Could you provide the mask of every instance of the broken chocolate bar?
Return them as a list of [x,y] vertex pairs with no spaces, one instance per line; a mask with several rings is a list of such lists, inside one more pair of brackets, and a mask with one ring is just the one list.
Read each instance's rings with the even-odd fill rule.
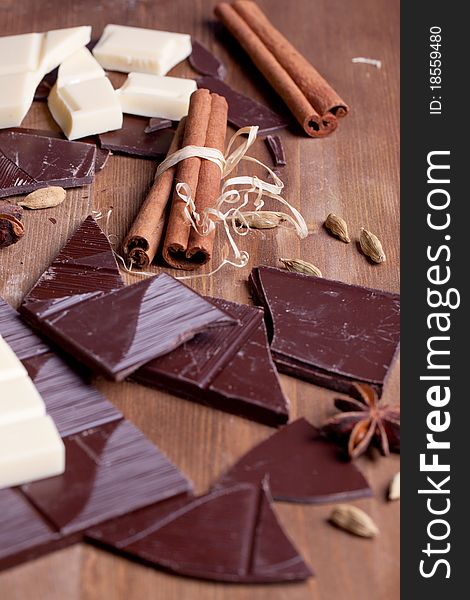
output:
[[149,119],[148,125],[145,127],[144,131],[146,134],[151,133],[164,129],[171,128],[173,124],[172,120],[157,117],[153,117]]
[[284,427],[246,453],[237,463],[228,470],[215,485],[216,489],[245,482],[258,485],[267,475],[274,500],[316,504],[332,502],[348,501],[358,498],[371,496],[372,492],[366,480],[353,463],[343,460],[337,446],[321,435],[319,431],[307,421],[301,418]]
[[123,283],[110,242],[93,217],[89,216],[78,228],[24,299],[20,311],[29,322],[33,323],[42,317],[51,315],[87,298],[93,297],[123,287]]
[[35,134],[9,130],[0,131],[0,197],[29,193],[37,189],[48,186],[60,186],[66,188],[83,186],[92,182],[95,172],[96,149],[92,145],[80,142],[74,142]]
[[274,360],[279,370],[296,377],[345,393],[349,393],[352,381],[363,382],[373,386],[380,397],[388,373],[399,347],[400,329],[400,295],[268,267],[257,267],[252,270],[250,281],[255,300],[265,308],[265,316]]
[[89,539],[149,565],[182,575],[209,580],[239,583],[266,583],[300,581],[307,579],[312,573],[282,529],[272,508],[267,486],[264,481],[262,486],[239,484],[218,490],[197,498],[171,513],[161,513],[158,505],[125,517],[119,520],[90,530],[86,534]]
[[[169,352],[201,331],[211,326],[234,323],[232,318],[183,284],[163,272],[157,276],[106,294],[96,296],[96,292],[83,293],[81,298],[94,297],[80,301],[80,296],[73,296],[70,301],[62,300],[60,310],[53,304],[47,304],[39,309],[37,304],[31,322],[47,337],[85,366],[112,379],[120,381],[151,360]],[[23,312],[28,319],[31,313]]]
[[101,134],[99,136],[101,148],[113,151],[114,152],[148,159],[159,160],[164,158],[167,153],[174,135],[174,130],[169,128],[155,131],[147,134],[145,130],[148,125],[148,118],[131,115],[124,115],[123,125],[121,129]]
[[50,347],[35,334],[21,319],[17,312],[5,301],[0,296],[0,334],[10,346],[20,360],[22,360],[44,354],[50,351]]
[[202,74],[223,80],[227,73],[227,69],[225,65],[203,45],[196,40],[192,39],[192,52],[189,58],[189,62],[193,69]]
[[167,458],[128,421],[120,420],[64,438],[67,459],[65,474],[21,486],[21,490],[34,506],[63,534],[74,533],[107,520],[190,490],[190,483]]
[[230,327],[215,327],[200,333],[173,351],[144,365],[131,377],[135,381],[170,392],[185,398],[273,426],[285,423],[288,418],[288,401],[284,395],[270,354],[262,312],[256,308],[211,297],[213,303],[233,317],[238,322]]
[[212,92],[225,97],[228,103],[228,120],[234,127],[239,128],[247,126],[259,126],[258,134],[263,135],[273,131],[287,127],[289,124],[286,119],[266,106],[236,91],[221,80],[210,76],[205,76],[197,80],[198,87],[208,89]]
[[272,156],[275,166],[286,166],[286,160],[285,156],[284,149],[281,138],[275,135],[268,135],[265,139],[266,144]]

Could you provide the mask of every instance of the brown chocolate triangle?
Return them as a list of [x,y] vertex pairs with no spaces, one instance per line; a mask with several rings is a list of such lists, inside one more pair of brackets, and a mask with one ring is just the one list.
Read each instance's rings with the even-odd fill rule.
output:
[[244,482],[258,484],[268,475],[272,495],[275,500],[315,504],[341,501],[370,496],[372,492],[366,480],[354,464],[343,460],[337,446],[325,438],[306,420],[301,418],[283,428],[245,454],[214,486],[218,489]]
[[113,251],[108,239],[92,216],[89,216],[79,227],[65,245],[25,298],[19,311],[30,321],[34,322],[43,316],[52,314],[87,298],[93,297],[123,287],[123,283]]
[[267,583],[306,580],[312,573],[282,529],[273,511],[266,485],[237,484],[233,486],[217,490],[189,502],[168,515],[162,515],[158,505],[125,517],[87,532],[88,538],[152,566],[161,568],[181,575],[217,581],[244,583]]
[[398,349],[400,336],[400,295],[318,277],[288,272],[284,270],[262,266],[252,269],[250,281],[255,298],[265,309],[266,321],[271,341],[271,350],[278,369],[283,372],[347,394],[353,382],[358,381],[374,386],[380,396],[388,373]]
[[214,327],[199,334],[173,351],[146,364],[133,375],[134,380],[148,386],[166,390],[184,398],[270,425],[278,425],[287,422],[289,405],[280,385],[279,380],[270,352],[262,312],[257,308],[211,297],[212,302],[219,308],[225,311],[237,321],[232,327]]

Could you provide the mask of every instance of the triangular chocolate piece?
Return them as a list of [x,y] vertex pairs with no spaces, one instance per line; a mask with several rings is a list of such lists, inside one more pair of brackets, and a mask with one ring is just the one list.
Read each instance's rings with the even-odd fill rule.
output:
[[279,369],[286,373],[348,394],[352,382],[357,381],[372,384],[380,395],[389,370],[398,349],[400,334],[400,299],[399,295],[322,278],[309,276],[269,267],[258,267],[252,270],[250,280],[255,298],[266,310],[266,320],[271,342],[273,357]]
[[288,402],[280,386],[279,379],[270,352],[263,320],[263,313],[257,308],[211,297],[213,303],[233,317],[238,322],[231,327],[214,327],[199,334],[173,351],[144,365],[133,375],[133,379],[140,383],[168,391],[184,398],[270,425],[280,425],[288,420]]
[[96,296],[80,301],[80,295],[76,300],[68,303],[64,310],[46,310],[36,314],[36,327],[46,336],[85,366],[114,380],[122,380],[148,361],[173,350],[199,332],[211,326],[235,323],[234,319],[188,287],[167,274],[163,273],[157,276],[106,294]]
[[181,575],[217,581],[244,583],[265,583],[298,581],[307,579],[312,573],[282,529],[273,511],[266,486],[239,484],[209,493],[186,504],[168,515],[162,516],[158,508],[150,507],[135,517],[131,515],[87,532],[87,537],[98,542],[106,547],[110,547],[146,564],[164,569]]
[[372,492],[366,480],[353,463],[344,461],[337,446],[325,438],[305,419],[301,418],[283,428],[245,454],[215,485],[217,489],[243,482],[258,484],[268,475],[272,495],[275,500],[315,504],[341,501],[370,496]]

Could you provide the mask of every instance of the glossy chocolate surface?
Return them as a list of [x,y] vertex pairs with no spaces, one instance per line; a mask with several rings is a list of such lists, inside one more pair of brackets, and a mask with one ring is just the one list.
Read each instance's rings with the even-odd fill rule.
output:
[[101,148],[109,150],[115,153],[120,153],[142,158],[155,159],[163,159],[167,153],[174,135],[174,130],[168,128],[149,133],[145,131],[148,124],[148,119],[144,117],[124,114],[123,119],[123,124],[121,129],[101,134],[99,136]]
[[199,332],[211,326],[227,324],[234,325],[234,320],[191,289],[163,272],[157,276],[109,293],[76,303],[70,303],[61,311],[44,310],[39,317],[37,312],[35,325],[47,337],[85,366],[112,379],[120,381],[150,360],[173,350]]
[[266,144],[271,154],[275,166],[284,166],[287,164],[286,161],[284,149],[281,138],[276,135],[267,135],[265,139]]
[[8,196],[28,193],[45,186],[60,186],[65,188],[83,186],[92,182],[95,172],[96,150],[94,146],[80,142],[71,141],[29,133],[3,129],[0,133],[0,198]]
[[47,412],[52,418],[62,438],[63,437],[110,422],[122,419],[122,414],[95,388],[69,366],[62,358],[52,352],[24,360],[23,363],[45,403]]
[[18,489],[6,488],[8,489],[0,489],[0,570],[14,566],[26,560],[30,560],[59,547],[62,536],[50,526],[30,504]]
[[400,299],[399,295],[348,284],[323,278],[293,273],[270,267],[258,267],[252,270],[250,281],[255,298],[266,309],[266,321],[271,341],[271,349],[278,368],[288,373],[340,391],[348,391],[352,381],[361,381],[374,385],[380,394],[389,369],[398,350],[400,335]]
[[301,418],[285,426],[244,455],[215,485],[216,489],[244,482],[258,485],[267,475],[274,500],[317,504],[331,502],[348,501],[357,498],[371,496],[372,492],[366,480],[353,463],[343,460],[340,451],[336,445],[325,438],[305,419]]
[[87,298],[92,297],[124,286],[112,249],[108,240],[93,217],[89,216],[78,228],[24,299],[20,311],[28,320],[33,323],[45,316],[49,316]]
[[154,117],[149,119],[148,125],[145,127],[144,131],[146,134],[151,133],[164,129],[171,128],[173,124],[172,120]]
[[169,514],[163,515],[152,507],[120,520],[87,532],[88,537],[149,565],[182,575],[210,580],[243,583],[266,583],[304,580],[313,575],[282,529],[273,511],[267,489],[258,485],[237,484],[231,487],[220,489],[198,498]]
[[238,323],[230,327],[215,327],[200,333],[173,351],[144,365],[132,377],[134,381],[171,392],[178,396],[271,425],[285,423],[288,418],[288,402],[281,389],[278,376],[270,354],[262,312],[256,308],[211,297],[212,302],[235,319]]
[[236,91],[220,79],[208,76],[197,79],[198,88],[205,88],[213,92],[225,97],[228,103],[228,120],[230,124],[237,128],[248,126],[258,126],[260,135],[287,127],[289,124],[286,119],[266,106],[257,102],[241,93]]
[[167,458],[128,421],[120,420],[64,438],[66,450],[66,469],[64,474],[21,486],[21,490],[42,514],[64,534],[77,532],[112,518],[191,490],[190,483]]
[[206,47],[196,40],[192,38],[192,52],[189,58],[189,63],[198,73],[220,79],[224,79],[227,73],[227,67],[213,54]]

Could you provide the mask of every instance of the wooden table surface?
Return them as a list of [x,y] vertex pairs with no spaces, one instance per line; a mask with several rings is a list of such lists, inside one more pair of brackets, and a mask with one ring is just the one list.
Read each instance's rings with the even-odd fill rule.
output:
[[[352,108],[333,136],[323,140],[308,139],[297,130],[281,132],[289,164],[279,172],[286,185],[285,197],[302,211],[312,233],[302,242],[288,229],[252,233],[241,240],[251,257],[249,266],[242,269],[228,267],[210,277],[191,280],[189,284],[202,293],[249,303],[246,281],[251,267],[257,264],[277,265],[279,257],[300,258],[316,263],[326,277],[393,291],[399,290],[399,0],[258,0],[274,22],[326,76]],[[384,459],[375,454],[357,461],[373,486],[374,498],[354,502],[373,516],[381,531],[374,541],[356,538],[326,523],[331,506],[303,506],[276,502],[275,511],[316,576],[303,584],[240,586],[201,582],[162,573],[86,545],[74,546],[0,574],[0,599],[5,600],[161,600],[308,600],[397,600],[399,596],[399,502],[386,502],[386,489],[391,478],[399,469],[399,456]],[[109,22],[189,33],[212,49],[229,66],[227,81],[246,93],[275,107],[279,103],[251,66],[214,23],[211,0],[2,0],[0,7],[0,35],[92,24],[95,38]],[[271,435],[273,429],[131,383],[115,384],[97,380],[97,387],[192,479],[198,492],[204,492],[219,474],[256,443]],[[16,306],[72,233],[90,211],[113,209],[108,232],[123,238],[152,180],[154,165],[149,161],[113,155],[91,186],[68,191],[66,202],[54,209],[25,212],[26,235],[20,243],[0,252],[0,295]],[[333,392],[281,375],[282,386],[291,402],[291,420],[302,415],[319,425],[332,411]],[[357,235],[362,225],[376,233],[382,239],[388,262],[374,266],[357,249]],[[347,219],[353,240],[348,246],[329,236],[321,224],[331,210]],[[35,102],[23,125],[31,127],[57,129],[44,104]],[[398,365],[395,365],[383,399],[398,401]],[[363,64],[353,64],[351,58],[360,56],[381,59],[382,70]],[[251,154],[271,165],[265,145],[260,139]],[[214,254],[215,264],[229,250],[221,235]],[[195,76],[187,62],[174,69],[174,75]]]

